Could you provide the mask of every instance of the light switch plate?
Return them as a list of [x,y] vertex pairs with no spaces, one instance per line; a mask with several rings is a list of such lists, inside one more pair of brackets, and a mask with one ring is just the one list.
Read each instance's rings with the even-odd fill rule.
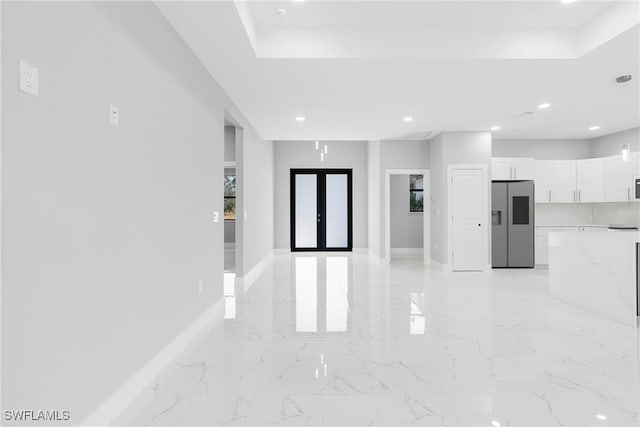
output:
[[20,76],[19,89],[24,92],[33,96],[38,97],[39,95],[39,70],[35,67],[23,61],[20,61],[20,70],[19,72]]
[[114,126],[119,126],[119,108],[111,104],[109,106],[109,119],[110,123]]
[[213,214],[213,222],[215,223],[219,222],[219,213],[218,211],[214,211]]

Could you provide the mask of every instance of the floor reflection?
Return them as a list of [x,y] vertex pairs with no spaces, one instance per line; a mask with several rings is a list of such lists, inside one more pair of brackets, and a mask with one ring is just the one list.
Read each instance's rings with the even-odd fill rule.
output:
[[424,292],[410,292],[410,335],[420,335],[425,333],[425,325],[426,325],[424,309]]
[[295,331],[303,333],[344,333],[348,331],[350,307],[350,290],[351,286],[350,267],[350,260],[348,256],[329,256],[325,257],[305,256],[296,256],[295,261],[295,293],[294,297],[295,305]]
[[317,304],[318,296],[317,259],[314,257],[298,257],[295,261],[295,290],[296,312],[296,331],[301,332],[317,332],[317,319],[318,309]]
[[236,319],[236,304],[235,283],[236,273],[226,272],[224,275],[224,319]]

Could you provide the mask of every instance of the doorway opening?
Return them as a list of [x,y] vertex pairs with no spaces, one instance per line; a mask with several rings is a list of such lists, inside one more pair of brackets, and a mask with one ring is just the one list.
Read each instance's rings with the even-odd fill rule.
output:
[[236,128],[230,124],[225,124],[224,131],[224,203],[223,217],[224,225],[224,273],[236,273],[236,230],[237,197],[236,155]]
[[384,219],[385,231],[384,258],[386,263],[390,263],[393,258],[421,257],[424,264],[428,264],[430,259],[430,210],[429,206],[430,194],[430,177],[429,170],[423,169],[396,169],[385,171],[385,215]]
[[290,169],[291,233],[291,251],[351,251],[353,243],[352,232],[352,169]]
[[243,130],[234,120],[225,114],[224,131],[224,172],[221,178],[223,187],[223,236],[224,246],[223,291],[225,306],[224,319],[236,319],[236,288],[238,284],[237,277],[243,277],[243,220],[242,161]]

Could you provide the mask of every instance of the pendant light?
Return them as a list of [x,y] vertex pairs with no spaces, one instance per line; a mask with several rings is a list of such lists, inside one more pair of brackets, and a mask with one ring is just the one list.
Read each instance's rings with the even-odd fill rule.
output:
[[623,112],[622,117],[623,125],[623,143],[620,148],[620,155],[622,160],[626,162],[629,161],[631,157],[630,152],[630,145],[627,140],[628,138],[628,132],[624,130],[624,128],[626,125],[625,118],[626,120],[626,83],[632,80],[632,75],[622,75],[616,78],[616,82],[622,85],[622,100]]

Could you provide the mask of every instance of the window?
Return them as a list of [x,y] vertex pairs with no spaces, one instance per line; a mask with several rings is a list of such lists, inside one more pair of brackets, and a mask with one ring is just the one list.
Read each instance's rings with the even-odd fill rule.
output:
[[410,197],[409,201],[410,207],[410,212],[423,212],[423,206],[424,202],[423,197],[423,175],[410,175],[410,189],[409,187]]
[[236,180],[235,171],[225,171],[224,182],[224,220],[236,220]]

